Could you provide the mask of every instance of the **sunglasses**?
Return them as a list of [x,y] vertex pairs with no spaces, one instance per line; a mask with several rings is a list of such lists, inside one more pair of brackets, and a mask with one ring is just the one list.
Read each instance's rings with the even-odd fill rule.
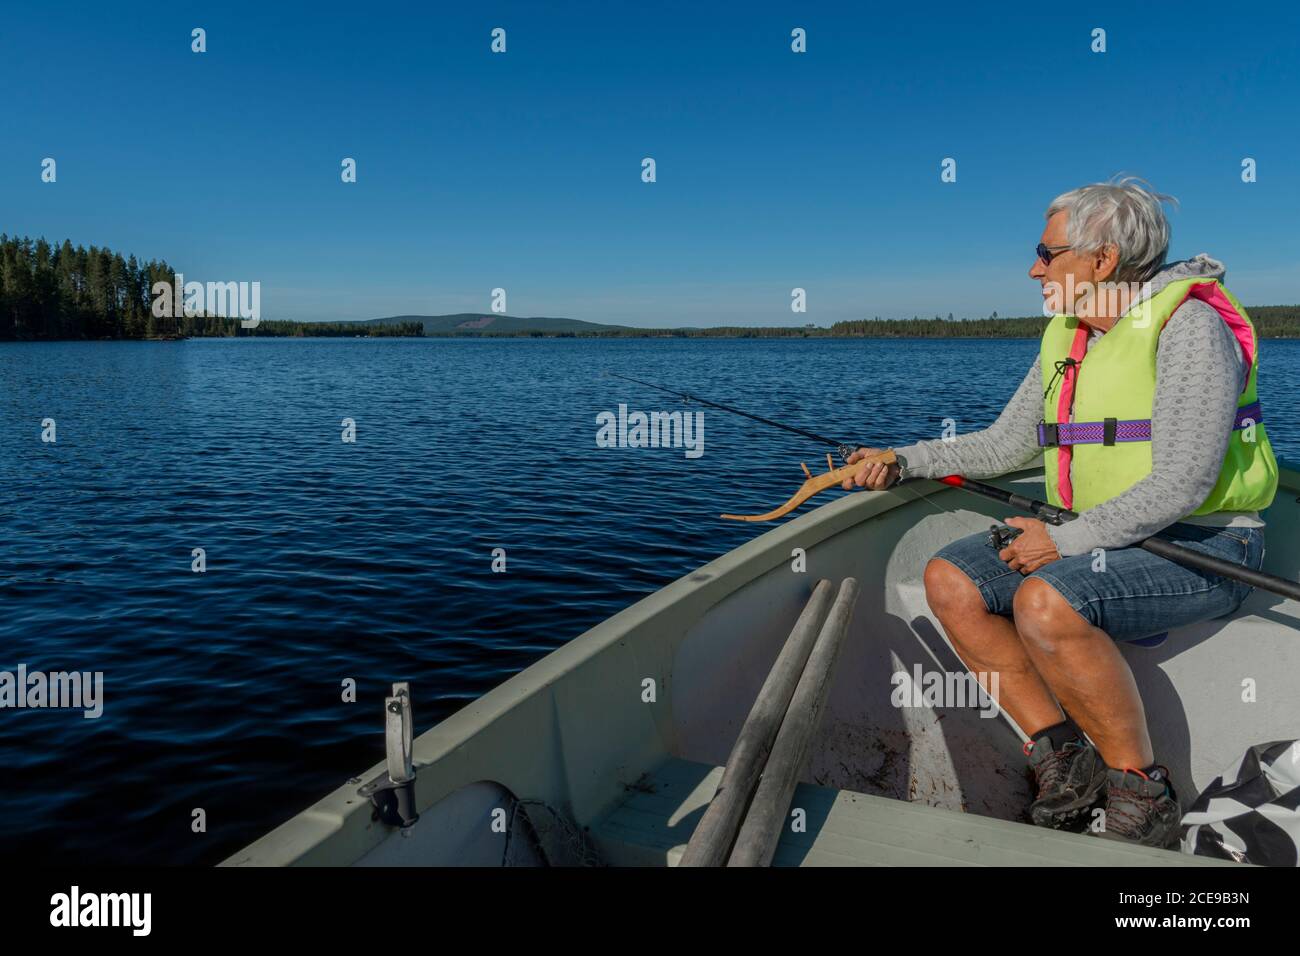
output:
[[1055,257],[1061,252],[1071,249],[1073,247],[1069,245],[1050,247],[1045,244],[1040,242],[1036,248],[1036,252],[1037,256],[1045,265],[1049,265]]

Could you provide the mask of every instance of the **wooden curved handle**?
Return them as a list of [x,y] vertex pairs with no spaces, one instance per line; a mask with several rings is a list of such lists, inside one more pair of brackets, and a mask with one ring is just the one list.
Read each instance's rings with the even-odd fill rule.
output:
[[[851,465],[847,465],[837,468],[832,467],[828,472],[808,478],[785,504],[767,513],[759,515],[744,515],[724,514],[720,516],[724,519],[751,522],[771,521],[784,516],[823,490],[841,485],[846,478],[851,478],[859,472],[864,464],[878,462],[889,464],[895,463],[896,459],[893,449],[887,449],[877,454],[867,457]],[[828,454],[828,465],[833,463]]]

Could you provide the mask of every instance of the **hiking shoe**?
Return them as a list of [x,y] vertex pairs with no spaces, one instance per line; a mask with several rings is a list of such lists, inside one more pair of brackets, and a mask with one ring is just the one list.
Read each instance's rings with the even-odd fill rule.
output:
[[1046,735],[1024,745],[1038,793],[1030,807],[1030,819],[1036,825],[1056,829],[1070,828],[1085,813],[1100,802],[1107,779],[1106,768],[1098,752],[1090,743],[1080,740],[1067,741],[1058,749]]
[[1162,767],[1163,778],[1154,780],[1135,769],[1119,770],[1107,768],[1107,802],[1105,814],[1105,828],[1098,834],[1101,838],[1128,842],[1143,846],[1168,848],[1177,843],[1181,834],[1181,808],[1168,777],[1168,771]]

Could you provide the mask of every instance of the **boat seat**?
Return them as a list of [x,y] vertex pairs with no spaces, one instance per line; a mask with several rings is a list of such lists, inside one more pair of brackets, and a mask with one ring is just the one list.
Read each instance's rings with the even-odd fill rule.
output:
[[[1175,852],[1112,843],[1092,836],[1051,831],[1013,822],[819,786],[799,784],[791,805],[806,811],[807,832],[783,834],[773,861],[773,866],[957,866],[1107,865],[1111,866],[1238,865]],[[590,835],[603,861],[610,865],[676,866],[720,779],[724,768],[672,758],[628,787],[627,799],[590,828]]]

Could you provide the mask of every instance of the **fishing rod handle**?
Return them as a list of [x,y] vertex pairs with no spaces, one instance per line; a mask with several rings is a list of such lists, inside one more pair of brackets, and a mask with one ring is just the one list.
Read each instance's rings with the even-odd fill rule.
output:
[[1009,502],[1023,510],[1027,510],[1046,523],[1054,525],[1060,525],[1080,517],[1077,513],[1045,502],[1012,494]]
[[1300,600],[1300,583],[1193,550],[1163,539],[1152,537],[1139,542],[1137,546],[1152,553],[1176,562],[1244,583],[1256,588],[1288,597],[1294,600]]

